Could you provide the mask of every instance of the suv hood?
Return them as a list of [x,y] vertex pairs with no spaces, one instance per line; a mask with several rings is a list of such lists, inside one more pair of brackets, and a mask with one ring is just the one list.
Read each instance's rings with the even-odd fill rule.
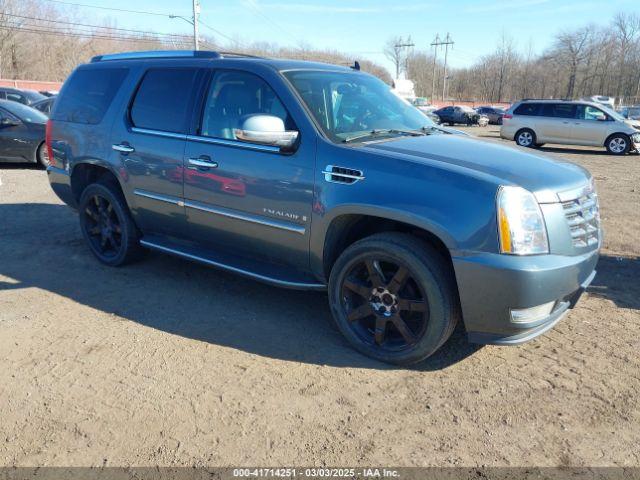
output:
[[471,137],[447,134],[433,134],[420,137],[402,137],[388,141],[364,144],[364,149],[374,152],[393,154],[408,160],[435,166],[440,163],[463,168],[494,177],[500,183],[518,185],[536,194],[538,200],[542,203],[557,201],[554,195],[549,199],[549,191],[556,193],[583,186],[589,182],[591,176],[588,171],[574,164],[555,161],[542,155],[526,152],[514,147],[509,147],[484,141]]

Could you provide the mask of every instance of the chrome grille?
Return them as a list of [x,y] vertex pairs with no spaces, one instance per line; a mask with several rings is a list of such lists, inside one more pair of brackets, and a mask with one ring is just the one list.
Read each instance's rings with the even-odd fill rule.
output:
[[598,197],[592,188],[583,189],[582,195],[575,199],[562,202],[564,213],[570,230],[572,241],[574,247],[585,247],[598,245],[600,232],[600,223]]

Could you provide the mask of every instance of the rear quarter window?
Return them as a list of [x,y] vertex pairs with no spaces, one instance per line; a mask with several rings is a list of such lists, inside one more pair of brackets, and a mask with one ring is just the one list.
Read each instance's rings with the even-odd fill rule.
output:
[[52,120],[86,124],[97,124],[101,122],[112,101],[123,82],[128,72],[127,68],[101,68],[99,69],[80,69],[75,71],[65,85],[60,97],[56,99],[56,104],[53,111]]
[[198,71],[196,68],[154,68],[146,72],[136,94],[130,109],[130,116],[133,126],[146,129],[178,133],[186,133],[188,122],[190,116],[190,101],[192,97]]

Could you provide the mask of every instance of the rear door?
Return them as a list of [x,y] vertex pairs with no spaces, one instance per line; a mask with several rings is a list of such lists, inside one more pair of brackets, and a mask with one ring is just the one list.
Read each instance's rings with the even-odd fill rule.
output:
[[186,220],[183,199],[183,159],[188,127],[199,81],[205,75],[205,70],[193,67],[151,67],[144,71],[127,109],[127,114],[117,121],[112,132],[113,163],[122,165],[133,202],[132,210],[137,223],[146,234],[155,234],[168,237],[181,238],[186,236]]
[[576,105],[569,103],[544,103],[542,106],[542,116],[536,119],[537,126],[536,131],[539,141],[542,142],[571,144],[576,142],[572,136],[573,125],[576,111]]
[[307,269],[309,261],[309,243],[314,177],[315,143],[313,138],[301,138],[295,152],[284,153],[277,147],[247,143],[237,140],[233,130],[241,126],[243,119],[254,114],[272,115],[282,119],[287,130],[298,130],[297,126],[272,86],[256,74],[240,70],[220,70],[214,73],[204,98],[201,118],[194,132],[188,139],[185,151],[184,194],[189,227],[193,240],[209,249],[303,269]]

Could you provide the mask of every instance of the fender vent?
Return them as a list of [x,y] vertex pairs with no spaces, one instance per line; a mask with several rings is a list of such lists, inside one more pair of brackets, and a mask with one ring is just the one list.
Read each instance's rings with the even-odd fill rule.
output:
[[364,179],[365,178],[362,171],[333,165],[327,165],[323,173],[327,182],[335,183],[352,184]]

